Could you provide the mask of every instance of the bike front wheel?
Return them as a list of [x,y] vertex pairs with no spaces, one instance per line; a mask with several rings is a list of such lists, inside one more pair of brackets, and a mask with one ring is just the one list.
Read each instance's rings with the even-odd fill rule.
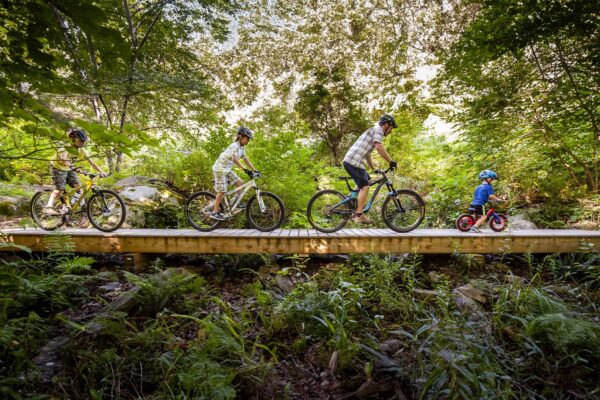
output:
[[[191,195],[186,202],[185,207],[185,215],[189,224],[196,229],[203,232],[211,231],[219,227],[223,221],[216,220],[211,218],[210,215],[212,213],[216,197],[213,193],[201,191],[202,192],[197,192]],[[223,205],[221,202],[220,207],[220,212],[223,212]]]
[[[56,215],[49,214],[44,212],[44,208],[48,204],[52,191],[40,191],[35,193],[30,203],[30,214],[35,223],[41,228],[48,231],[54,230],[62,226],[66,222],[66,218],[64,214],[60,213]],[[53,200],[52,208],[58,213],[62,208],[62,203],[59,196]]]
[[387,226],[397,232],[408,232],[417,228],[423,220],[425,215],[425,204],[422,198],[414,191],[404,189],[396,191],[394,195],[389,195],[385,200],[382,207],[382,217]]
[[326,189],[318,192],[310,198],[307,208],[307,217],[310,224],[317,230],[326,233],[331,233],[343,228],[353,213],[355,208],[355,201],[349,199],[340,192],[333,190]]
[[490,219],[488,223],[490,227],[493,231],[498,232],[502,231],[507,228],[508,222],[507,218],[506,216],[502,214],[498,214],[496,219],[493,215]]
[[252,196],[249,200],[246,207],[246,216],[249,223],[253,228],[266,232],[274,230],[281,226],[283,222],[285,214],[285,209],[282,200],[275,194],[268,192],[260,192],[260,197],[256,196]]
[[120,196],[114,191],[102,189],[96,192],[88,199],[87,212],[90,223],[99,230],[105,232],[111,232],[120,228],[124,222],[126,217],[126,207],[124,202]]

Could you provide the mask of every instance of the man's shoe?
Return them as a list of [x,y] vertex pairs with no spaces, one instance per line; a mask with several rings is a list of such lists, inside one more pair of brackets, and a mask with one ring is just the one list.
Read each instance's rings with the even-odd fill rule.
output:
[[363,215],[357,216],[356,215],[352,218],[354,223],[365,225],[373,224],[373,221],[365,214],[361,214]]
[[216,213],[213,212],[209,214],[209,216],[210,218],[218,221],[225,221],[225,219],[224,215],[220,212],[216,212]]
[[56,210],[56,209],[52,207],[44,206],[42,210],[43,213],[50,216],[56,216],[62,214]]

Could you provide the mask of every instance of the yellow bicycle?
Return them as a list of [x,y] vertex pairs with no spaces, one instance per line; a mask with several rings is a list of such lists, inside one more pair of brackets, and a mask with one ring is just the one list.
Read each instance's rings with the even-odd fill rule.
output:
[[72,195],[65,189],[60,197],[56,198],[52,207],[57,213],[49,214],[43,211],[49,200],[53,189],[49,187],[35,193],[30,204],[30,213],[36,224],[45,230],[54,230],[64,225],[70,226],[73,219],[86,213],[91,224],[100,231],[111,232],[119,228],[124,223],[126,216],[126,209],[124,201],[116,192],[98,187],[93,180],[101,175],[89,173],[79,168],[72,169],[86,177],[82,185],[83,193],[77,201],[71,204],[69,200]]

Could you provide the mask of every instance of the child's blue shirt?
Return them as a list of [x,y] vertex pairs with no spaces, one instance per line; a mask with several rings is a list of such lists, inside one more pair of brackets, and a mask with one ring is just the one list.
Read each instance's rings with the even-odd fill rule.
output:
[[474,196],[474,200],[472,201],[472,205],[481,206],[485,205],[488,201],[490,195],[494,194],[493,187],[489,184],[481,184],[475,189]]

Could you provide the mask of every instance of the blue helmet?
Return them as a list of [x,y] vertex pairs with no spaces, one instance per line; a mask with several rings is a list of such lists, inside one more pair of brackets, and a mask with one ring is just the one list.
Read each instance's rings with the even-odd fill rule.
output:
[[481,171],[478,176],[479,179],[482,180],[487,179],[489,178],[498,180],[499,178],[497,174],[494,171],[485,169],[487,170],[485,170]]

